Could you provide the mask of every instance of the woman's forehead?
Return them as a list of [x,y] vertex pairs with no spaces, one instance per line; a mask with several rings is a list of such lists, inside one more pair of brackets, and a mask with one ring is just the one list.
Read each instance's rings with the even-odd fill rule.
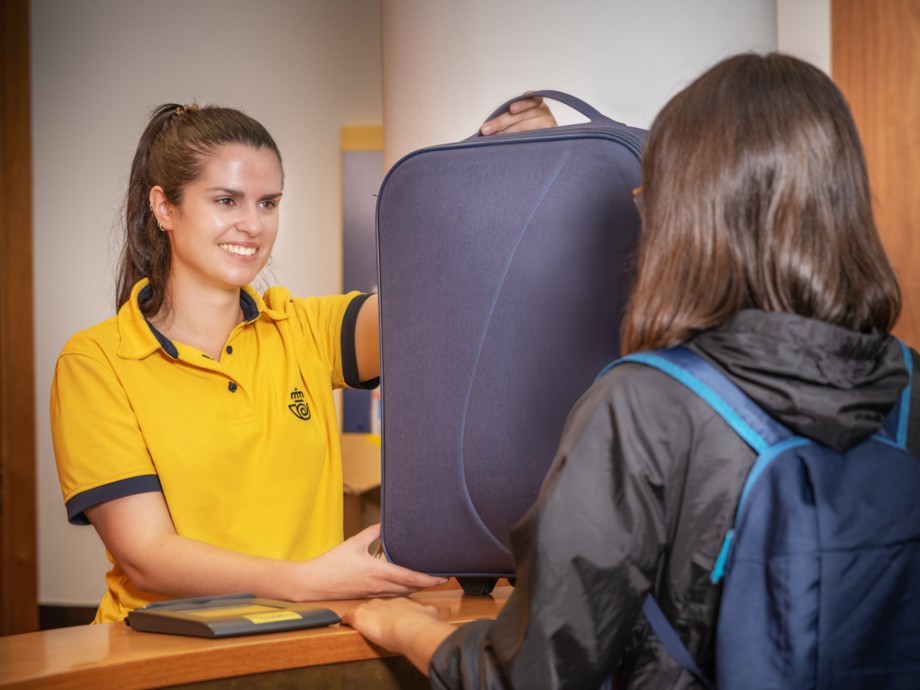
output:
[[244,144],[232,143],[219,146],[204,157],[204,164],[196,182],[204,187],[216,186],[242,189],[253,186],[266,186],[275,188],[276,192],[280,193],[282,184],[282,173],[280,161],[275,153],[267,147],[255,147]]

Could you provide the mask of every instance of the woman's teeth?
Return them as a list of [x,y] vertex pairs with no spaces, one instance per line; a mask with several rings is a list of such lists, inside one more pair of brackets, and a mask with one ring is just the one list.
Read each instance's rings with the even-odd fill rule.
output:
[[237,245],[227,244],[218,245],[225,251],[234,254],[245,256],[253,256],[256,252],[256,248],[252,247],[245,247]]

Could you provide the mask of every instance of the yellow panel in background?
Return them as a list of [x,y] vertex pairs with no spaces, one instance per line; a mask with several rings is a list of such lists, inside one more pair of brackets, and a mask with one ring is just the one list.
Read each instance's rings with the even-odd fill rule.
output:
[[354,151],[383,151],[383,137],[382,126],[372,125],[374,126],[348,126],[342,127],[341,134],[341,149],[343,152]]

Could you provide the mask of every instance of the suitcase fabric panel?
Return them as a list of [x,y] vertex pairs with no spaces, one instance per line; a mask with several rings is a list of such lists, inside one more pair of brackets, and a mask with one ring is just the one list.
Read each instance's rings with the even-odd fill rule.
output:
[[422,150],[405,158],[386,177],[378,199],[378,265],[381,324],[383,458],[383,543],[388,559],[417,570],[448,575],[513,575],[508,543],[511,527],[533,502],[553,456],[568,411],[605,363],[619,356],[618,322],[628,293],[628,268],[638,235],[639,220],[630,191],[640,183],[637,152],[590,126],[561,127],[554,138],[506,137]]

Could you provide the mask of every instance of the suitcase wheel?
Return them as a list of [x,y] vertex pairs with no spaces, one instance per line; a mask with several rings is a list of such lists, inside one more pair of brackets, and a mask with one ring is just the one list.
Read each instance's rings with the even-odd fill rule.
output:
[[465,594],[474,595],[487,595],[491,593],[497,583],[498,577],[458,577],[457,579]]

